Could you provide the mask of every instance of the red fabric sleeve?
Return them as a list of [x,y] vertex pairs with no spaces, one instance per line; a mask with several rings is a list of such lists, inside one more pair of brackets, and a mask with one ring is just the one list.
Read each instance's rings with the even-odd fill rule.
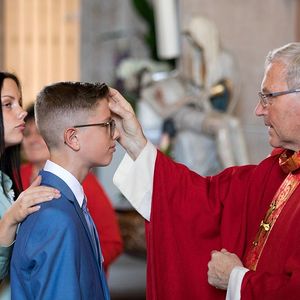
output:
[[88,200],[87,204],[92,217],[95,223],[100,239],[102,252],[104,257],[104,267],[107,272],[108,267],[121,253],[123,249],[123,245],[116,215],[114,210],[106,194],[101,185],[93,173],[89,173],[83,182],[83,188]]
[[300,275],[299,260],[299,256],[295,258],[295,262],[298,260],[296,267],[291,273],[288,272],[280,274],[271,274],[267,272],[251,271],[246,273],[243,279],[241,290],[241,300],[281,300],[285,299],[292,300],[300,300]]

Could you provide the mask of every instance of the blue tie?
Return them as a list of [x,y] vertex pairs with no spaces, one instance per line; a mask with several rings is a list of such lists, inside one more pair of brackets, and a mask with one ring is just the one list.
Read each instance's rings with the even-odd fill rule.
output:
[[102,255],[98,234],[95,225],[87,207],[87,203],[86,198],[84,198],[82,206],[82,210],[86,220],[90,233],[92,238],[93,246],[96,252],[97,260],[100,266],[100,274],[103,291],[105,299],[108,300],[110,299],[109,290],[108,288],[106,279],[102,265],[103,260],[104,260]]

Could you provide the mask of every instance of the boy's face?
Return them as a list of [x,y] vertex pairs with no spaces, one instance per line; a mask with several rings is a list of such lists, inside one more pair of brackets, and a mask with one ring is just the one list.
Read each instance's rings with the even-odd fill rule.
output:
[[106,166],[111,162],[113,154],[115,151],[115,142],[118,137],[118,132],[116,128],[111,136],[111,126],[103,125],[111,120],[111,112],[109,108],[107,99],[103,99],[98,101],[98,105],[93,110],[87,119],[82,121],[81,123],[86,125],[91,124],[103,124],[99,125],[89,126],[78,128],[80,137],[80,143],[82,147],[81,157],[87,162],[87,166],[91,168],[97,166]]

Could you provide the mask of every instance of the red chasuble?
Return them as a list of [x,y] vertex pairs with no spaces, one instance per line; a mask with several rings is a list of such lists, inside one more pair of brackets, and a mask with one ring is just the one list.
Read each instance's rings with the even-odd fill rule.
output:
[[[269,157],[256,166],[232,167],[215,176],[205,178],[172,161],[162,154],[158,153],[155,168],[151,218],[150,222],[146,222],[146,234],[148,251],[147,266],[147,300],[218,299],[225,299],[225,292],[210,286],[207,281],[207,265],[210,259],[210,254],[212,250],[224,248],[237,254],[243,261],[247,249],[254,240],[260,224],[277,190],[287,175],[279,168],[278,159],[278,154]],[[300,188],[298,187],[288,201],[273,227],[262,253],[255,272],[251,271],[247,272],[242,283],[241,299],[270,299],[274,300],[289,299],[300,299]]]

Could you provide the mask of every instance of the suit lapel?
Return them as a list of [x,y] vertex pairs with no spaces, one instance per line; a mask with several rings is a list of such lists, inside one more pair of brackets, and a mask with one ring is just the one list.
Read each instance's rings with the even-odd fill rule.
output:
[[89,239],[90,244],[93,250],[94,255],[97,262],[97,264],[100,268],[99,261],[99,260],[96,249],[95,250],[94,244],[92,240],[91,234],[87,224],[82,210],[79,205],[77,201],[76,202],[75,208],[78,215],[84,227]]

